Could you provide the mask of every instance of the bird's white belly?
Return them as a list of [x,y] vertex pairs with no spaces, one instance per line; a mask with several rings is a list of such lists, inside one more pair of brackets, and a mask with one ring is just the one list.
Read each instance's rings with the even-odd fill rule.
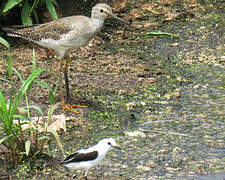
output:
[[89,40],[80,38],[76,38],[75,40],[71,39],[73,40],[65,40],[59,39],[61,40],[45,39],[41,40],[38,44],[47,48],[50,48],[56,50],[60,49],[65,50],[71,49],[74,48],[78,48],[83,46],[87,44]]
[[93,167],[97,165],[97,164],[99,164],[94,161],[87,161],[83,162],[76,162],[63,165],[70,169],[74,170],[83,169],[88,169]]
[[74,48],[79,48],[86,45],[89,41],[90,39],[88,38],[78,37],[75,39],[70,39],[62,38],[58,40],[50,39],[51,38],[45,39],[40,40],[42,41],[36,42],[41,46],[55,50],[55,51],[59,57],[63,57],[65,54],[65,53]]

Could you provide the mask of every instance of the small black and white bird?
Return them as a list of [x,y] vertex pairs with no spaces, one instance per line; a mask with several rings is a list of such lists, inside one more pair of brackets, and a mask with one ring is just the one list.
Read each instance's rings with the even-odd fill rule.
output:
[[85,169],[84,176],[86,180],[87,180],[87,176],[89,169],[98,165],[103,159],[109,151],[113,148],[121,149],[117,146],[117,144],[113,138],[105,138],[101,140],[97,144],[87,149],[83,149],[76,151],[63,160],[60,164],[66,167],[71,170]]

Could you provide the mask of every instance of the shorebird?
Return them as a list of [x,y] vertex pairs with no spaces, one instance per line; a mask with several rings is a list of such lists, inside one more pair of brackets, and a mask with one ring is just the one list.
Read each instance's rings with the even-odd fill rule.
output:
[[[68,74],[68,64],[70,59],[69,55],[73,48],[79,48],[86,45],[101,29],[103,27],[104,21],[107,17],[112,17],[117,19],[123,21],[123,20],[113,14],[110,6],[104,3],[99,3],[92,8],[91,18],[84,16],[72,16],[66,17],[53,21],[38,25],[24,26],[18,26],[7,28],[2,28],[7,32],[9,36],[19,37],[35,43],[43,47],[53,49],[58,57],[60,58],[58,65],[58,71],[60,74],[59,88],[61,99],[61,103],[63,107],[63,111],[66,109],[71,111],[77,113],[72,107],[81,107],[83,106],[70,105],[68,104],[70,99],[69,85]],[[62,62],[64,58],[66,60],[64,68],[64,76],[66,88],[66,103],[64,102],[64,98],[62,90],[62,82],[61,73]]]
[[103,159],[109,151],[113,148],[121,149],[117,146],[117,144],[113,138],[105,138],[101,140],[97,144],[87,149],[83,149],[76,151],[63,160],[60,164],[66,167],[71,170],[85,169],[84,176],[86,180],[87,180],[87,176],[89,169],[98,165]]

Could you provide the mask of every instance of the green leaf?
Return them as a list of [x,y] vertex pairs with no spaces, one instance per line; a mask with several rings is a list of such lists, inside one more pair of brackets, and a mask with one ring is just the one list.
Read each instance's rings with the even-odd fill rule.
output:
[[53,2],[50,0],[45,0],[45,3],[48,10],[54,20],[58,19],[57,14],[54,7]]
[[10,112],[10,116],[14,115],[15,113],[15,111],[22,97],[25,93],[27,89],[32,82],[41,72],[46,71],[48,70],[46,69],[39,69],[35,71],[26,79],[26,80],[22,85],[16,97],[11,111]]
[[32,8],[29,4],[28,0],[26,0],[23,6],[21,13],[21,18],[23,25],[32,25],[33,21],[32,23],[32,18],[30,16],[30,12]]
[[52,105],[55,101],[55,97],[51,87],[45,82],[44,81],[36,80],[35,81],[35,82],[49,90],[49,100]]
[[34,0],[34,2],[31,9],[30,10],[30,14],[33,13],[33,12],[36,8],[39,2],[39,0]]
[[49,94],[49,100],[52,105],[55,101],[55,97],[52,91],[50,91]]
[[[40,115],[41,116],[42,116],[43,118],[44,114],[40,107],[33,105],[29,105],[29,108],[32,108],[38,111]],[[26,105],[25,108],[27,108]]]
[[1,89],[0,92],[0,119],[1,121],[4,125],[4,129],[8,135],[9,133],[10,135],[10,128],[12,125],[12,121],[11,123],[9,112],[7,106],[6,101],[3,95]]
[[56,0],[51,0],[54,6],[58,7],[58,4]]
[[14,118],[19,119],[23,119],[26,120],[24,119],[29,120],[29,118],[25,115],[18,114],[14,114],[13,117]]
[[35,80],[35,82],[42,86],[50,91],[52,91],[52,89],[46,82],[39,80]]
[[29,93],[33,86],[33,80],[28,87],[26,91],[26,94],[30,94]]
[[25,143],[25,147],[26,155],[28,156],[29,155],[31,143],[30,140],[27,140]]
[[165,32],[161,32],[159,31],[157,32],[149,32],[145,34],[139,34],[140,36],[149,37],[170,37],[171,39],[178,38],[179,38],[179,35],[178,34],[174,34]]
[[0,139],[0,143],[1,145],[4,141],[8,141],[6,140],[12,136],[11,134],[10,136],[6,136]]
[[35,9],[32,13],[37,23],[38,25],[39,23],[39,21],[38,16],[36,11]]
[[4,38],[0,37],[0,43],[2,44],[10,50],[10,45],[9,44]]
[[25,83],[24,82],[23,78],[17,70],[13,67],[12,68],[12,69],[16,74],[19,79],[20,79],[21,83]]
[[33,128],[27,128],[29,129],[24,129],[25,132],[35,132],[37,130]]
[[2,10],[3,14],[4,14],[8,12],[10,10],[15,6],[22,2],[24,0],[8,0],[4,8],[3,7],[3,12]]
[[0,92],[0,110],[4,112],[8,111],[7,110],[7,109],[6,101],[3,95],[1,89]]

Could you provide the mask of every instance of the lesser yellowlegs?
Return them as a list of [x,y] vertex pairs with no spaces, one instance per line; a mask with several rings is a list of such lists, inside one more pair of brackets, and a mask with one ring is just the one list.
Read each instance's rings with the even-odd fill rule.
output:
[[[92,8],[91,18],[84,16],[72,16],[63,18],[53,21],[38,25],[33,26],[4,28],[3,30],[7,31],[9,36],[19,37],[35,43],[41,46],[52,49],[55,51],[60,60],[58,64],[59,70],[61,71],[61,68],[63,59],[66,59],[64,70],[64,75],[66,87],[66,103],[69,103],[70,95],[69,89],[68,72],[69,54],[73,48],[79,48],[87,44],[101,29],[103,25],[105,19],[109,17],[113,17],[122,21],[123,20],[114,15],[111,10],[110,6],[104,3],[99,3]],[[73,110],[73,106],[65,104],[63,95],[62,90],[62,79],[60,81],[59,86],[61,98],[61,103],[63,106],[63,111],[67,109],[73,112],[77,112]],[[74,107],[80,107],[79,105]],[[61,73],[60,74],[60,79],[61,79]]]

